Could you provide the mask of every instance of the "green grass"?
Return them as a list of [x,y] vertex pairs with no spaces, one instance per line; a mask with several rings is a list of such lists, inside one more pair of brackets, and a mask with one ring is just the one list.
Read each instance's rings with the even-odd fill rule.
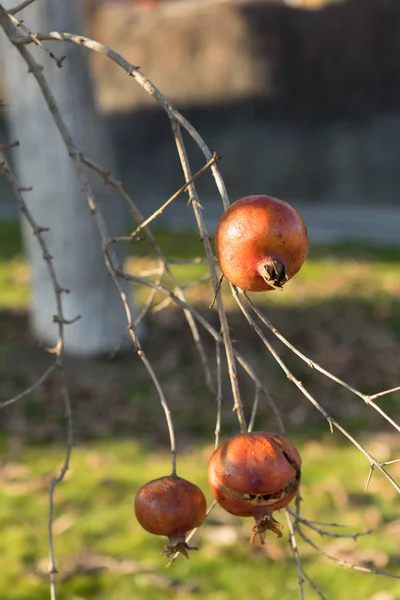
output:
[[14,257],[22,254],[22,239],[19,221],[7,220],[1,221],[0,219],[0,258],[3,260],[9,260]]
[[[296,568],[286,538],[279,539],[269,536],[265,548],[247,543],[252,527],[249,519],[237,519],[218,509],[212,513],[195,538],[201,550],[192,553],[190,561],[180,558],[169,570],[165,571],[166,557],[159,556],[166,539],[146,533],[133,518],[133,501],[136,491],[145,481],[169,473],[170,455],[159,452],[148,452],[134,442],[109,441],[74,448],[71,467],[66,479],[57,489],[55,515],[55,548],[60,578],[57,597],[63,599],[124,600],[128,597],[157,600],[173,599],[179,591],[180,598],[199,598],[213,600],[254,597],[261,600],[290,599],[298,596]],[[387,533],[400,525],[392,488],[378,475],[374,475],[369,493],[362,491],[369,465],[351,445],[342,446],[334,443],[335,437],[322,440],[298,441],[303,459],[303,514],[308,518],[345,524],[344,532],[363,530],[378,525],[376,532],[355,542],[350,540],[339,543],[313,536],[316,542],[354,562],[366,561],[399,574],[397,538]],[[62,458],[62,449],[52,446],[22,448],[18,460],[4,464],[0,470],[0,553],[3,559],[0,574],[0,597],[12,600],[31,600],[48,597],[47,569],[47,483]],[[398,597],[400,593],[400,582],[341,568],[321,558],[300,541],[300,550],[306,571],[321,587],[327,598],[334,600],[353,597],[367,599],[383,589]],[[178,460],[179,474],[200,485],[210,500],[206,477],[207,460],[213,448],[207,446],[186,451]],[[102,573],[78,574],[79,568],[97,565],[110,567]],[[386,444],[382,451],[397,452]],[[284,514],[279,513],[280,519],[287,530]],[[166,582],[172,589],[162,589]],[[66,574],[76,571],[64,580]]]
[[0,308],[26,308],[29,300],[28,283],[28,272],[25,259],[23,258],[22,239],[18,221],[0,221]]
[[[307,260],[299,274],[286,285],[283,293],[253,294],[254,299],[261,303],[283,304],[318,303],[330,298],[371,299],[385,300],[398,297],[400,276],[400,248],[346,244],[312,246]],[[22,253],[22,244],[18,224],[13,221],[0,222],[0,308],[26,308],[29,301],[29,271]],[[165,255],[171,260],[191,260],[199,257],[204,259],[204,252],[198,234],[185,231],[172,232],[155,228],[153,232]],[[158,262],[155,253],[148,242],[144,240],[126,248],[133,257],[127,260],[126,270],[136,275],[157,268]],[[171,270],[182,286],[188,285],[207,275],[208,271],[206,264],[171,265]],[[213,297],[209,281],[187,291],[189,301],[208,304]],[[144,303],[150,290],[143,286],[135,286],[138,303]],[[233,305],[226,282],[222,289],[227,291],[226,298],[229,305]],[[171,288],[175,287],[166,276],[162,283]],[[158,295],[154,302],[160,302],[164,296]]]
[[[166,559],[159,554],[166,540],[142,531],[133,516],[133,499],[138,488],[146,481],[169,472],[170,460],[168,454],[136,442],[111,438],[74,448],[70,470],[55,494],[54,542],[59,574],[57,600],[169,600],[178,596],[183,599],[228,600],[253,598],[259,600],[287,600],[299,597],[296,568],[286,537],[280,540],[269,536],[265,547],[248,544],[251,528],[250,520],[233,518],[219,509],[213,512],[195,539],[201,549],[188,560],[180,559],[168,570],[164,570]],[[331,553],[351,562],[370,565],[399,574],[398,535],[400,524],[397,493],[378,473],[374,474],[368,493],[363,492],[369,464],[353,446],[338,444],[339,435],[324,437],[325,422],[297,441],[303,458],[303,515],[311,519],[343,523],[347,532],[373,528],[374,533],[357,541],[312,537]],[[15,436],[10,435],[0,440],[1,461],[0,466],[0,598],[7,600],[37,600],[48,597],[47,564],[48,483],[62,462],[63,448],[45,443],[19,447]],[[336,310],[346,313],[349,303],[356,304],[366,323],[372,310],[386,310],[388,326],[398,333],[400,329],[398,311],[386,309],[398,303],[400,272],[400,249],[346,245],[313,247],[303,269],[281,294],[254,295],[261,302],[291,304],[295,307],[336,298]],[[393,598],[400,598],[400,582],[339,567],[322,558],[299,540],[303,566],[329,600],[372,599],[380,592],[390,593]],[[28,270],[24,259],[18,226],[14,223],[0,223],[0,309],[26,308],[28,303]],[[205,490],[209,500],[206,471],[211,448],[187,435],[181,403],[178,442],[190,439],[193,446],[178,456],[179,474],[195,482]],[[185,232],[172,233],[155,229],[154,234],[169,259],[183,260],[204,255],[197,235]],[[15,371],[15,393],[21,389],[22,364],[19,359],[21,348],[4,340],[0,348],[0,361],[4,368],[2,384]],[[367,449],[380,460],[394,459],[400,455],[400,444],[395,438],[374,436],[364,441]],[[131,249],[135,257],[128,265],[134,272],[155,267],[156,261],[150,247],[142,241]],[[173,265],[174,272],[182,283],[189,283],[205,273],[205,266],[198,265]],[[146,383],[135,381],[134,390],[146,407],[151,401],[153,391]],[[187,291],[192,302],[210,303],[210,287],[204,285],[196,291]],[[16,427],[23,412],[20,404],[7,410],[16,410]],[[380,403],[388,409],[397,409],[390,397]],[[400,477],[399,465],[389,467],[396,480]],[[80,568],[105,567],[95,572],[79,573]],[[33,407],[29,423],[40,423]],[[358,414],[348,419],[353,432]],[[123,404],[118,404],[122,419],[126,419]],[[306,598],[315,596],[306,585]],[[287,535],[285,519],[282,513],[281,518]]]

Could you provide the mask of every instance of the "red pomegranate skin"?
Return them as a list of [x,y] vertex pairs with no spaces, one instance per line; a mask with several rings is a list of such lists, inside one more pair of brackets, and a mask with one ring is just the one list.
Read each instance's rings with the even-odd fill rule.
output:
[[268,432],[254,432],[236,435],[220,445],[210,458],[208,471],[209,483],[213,494],[218,503],[227,511],[238,516],[252,516],[256,518],[284,507],[296,496],[300,482],[301,457],[296,449],[285,436]]
[[244,290],[251,291],[264,291],[275,289],[259,273],[267,274],[266,267],[271,261],[283,267],[285,277],[274,287],[280,287],[299,271],[308,253],[308,236],[304,221],[294,208],[285,201],[265,195],[251,195],[237,200],[223,213],[217,227],[215,239],[216,250],[221,270],[228,281]]
[[202,524],[206,514],[206,500],[202,491],[194,484],[182,478],[175,476],[166,476],[150,481],[137,491],[134,507],[135,515],[138,521],[144,529],[153,534],[171,536],[177,533],[184,533]]

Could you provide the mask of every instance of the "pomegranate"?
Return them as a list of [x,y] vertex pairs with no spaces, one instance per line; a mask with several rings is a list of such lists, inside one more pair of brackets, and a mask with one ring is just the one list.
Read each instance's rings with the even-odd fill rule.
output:
[[285,436],[268,432],[239,433],[218,447],[209,460],[208,473],[209,484],[216,500],[226,511],[238,516],[253,516],[255,521],[251,543],[258,534],[263,545],[267,530],[273,530],[280,538],[282,526],[272,516],[273,512],[286,506],[296,495],[299,488],[301,475],[301,457],[296,449]]
[[169,543],[162,552],[168,556],[176,552],[181,552],[188,559],[188,550],[197,550],[197,547],[189,546],[186,542],[186,533],[192,529],[202,524],[206,514],[206,500],[202,490],[192,483],[175,475],[169,475],[150,481],[140,488],[136,496],[134,506],[135,516],[142,527],[147,531],[156,535],[166,535],[169,539]]
[[216,230],[216,249],[222,273],[231,283],[247,291],[263,291],[280,288],[299,271],[308,253],[308,236],[304,221],[294,208],[284,201],[268,196],[254,195],[242,198],[234,203],[223,213]]

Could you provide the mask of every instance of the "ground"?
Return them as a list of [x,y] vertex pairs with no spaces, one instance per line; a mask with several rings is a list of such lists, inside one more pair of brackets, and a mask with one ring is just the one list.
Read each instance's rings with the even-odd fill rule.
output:
[[[135,353],[117,354],[90,361],[67,359],[67,378],[72,400],[76,443],[68,476],[56,491],[55,540],[59,573],[58,596],[62,600],[123,600],[128,596],[155,600],[175,597],[220,600],[252,596],[263,600],[288,599],[298,596],[297,572],[287,540],[287,526],[284,513],[278,516],[284,526],[284,539],[268,537],[266,546],[248,544],[252,524],[216,509],[194,539],[201,549],[187,561],[180,559],[167,571],[159,554],[166,541],[141,530],[131,512],[135,492],[148,479],[168,473],[170,466],[166,420],[149,377]],[[400,364],[399,249],[343,246],[313,247],[307,264],[283,293],[253,294],[254,299],[275,326],[301,351],[350,384],[369,394],[397,385]],[[395,490],[375,472],[367,494],[364,489],[369,463],[338,431],[332,436],[325,420],[284,375],[237,310],[224,285],[231,332],[236,348],[243,352],[276,401],[290,435],[303,456],[303,515],[316,520],[345,524],[345,533],[373,528],[373,533],[357,540],[312,537],[314,541],[342,560],[399,574],[398,538],[399,526]],[[0,513],[2,568],[0,575],[0,597],[9,600],[35,600],[47,596],[47,526],[48,482],[62,462],[65,428],[56,375],[32,393],[1,413]],[[171,409],[178,441],[178,473],[199,484],[211,500],[206,479],[207,461],[213,448],[217,400],[207,387],[191,335],[181,311],[170,306],[149,316],[144,348],[160,380]],[[53,359],[30,336],[26,311],[28,296],[28,270],[22,255],[17,226],[3,223],[0,233],[0,401],[6,400],[33,384]],[[398,459],[400,444],[393,428],[363,401],[311,369],[268,333],[280,356],[324,407],[381,461]],[[330,600],[352,597],[395,600],[400,594],[399,581],[344,569],[318,557],[306,542],[299,542],[304,568]],[[200,255],[200,245],[192,233],[155,232],[168,257],[179,259]],[[213,295],[208,282],[188,291],[189,300],[218,331],[217,311],[208,308]],[[238,432],[225,366],[223,370],[222,437]],[[155,265],[148,246],[134,247],[140,256],[125,268],[143,271]],[[277,425],[262,397],[255,428],[274,430]],[[173,267],[185,284],[205,274],[203,265]],[[239,378],[247,418],[251,410],[255,389],[241,372]],[[379,406],[398,419],[398,394],[379,399]],[[215,344],[207,333],[202,332],[202,341],[215,374]],[[144,304],[147,292],[137,289],[137,302]],[[398,463],[388,468],[395,479],[400,477]]]

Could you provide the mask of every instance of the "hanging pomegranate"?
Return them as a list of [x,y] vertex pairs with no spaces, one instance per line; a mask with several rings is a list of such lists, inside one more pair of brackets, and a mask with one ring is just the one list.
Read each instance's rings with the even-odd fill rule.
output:
[[136,496],[134,506],[135,516],[142,527],[147,531],[156,535],[166,535],[169,539],[169,543],[162,552],[168,556],[177,552],[181,552],[188,559],[188,550],[197,550],[197,547],[189,546],[186,541],[186,533],[202,523],[206,514],[206,499],[200,488],[188,481],[175,475],[169,475],[150,481],[140,488]]
[[263,544],[266,531],[273,530],[280,538],[282,526],[273,518],[272,513],[286,506],[296,495],[299,489],[301,474],[301,457],[296,449],[285,436],[268,432],[239,433],[218,447],[209,460],[208,473],[209,484],[216,500],[226,511],[238,516],[252,516],[255,521],[251,543],[258,534]]
[[222,215],[217,227],[215,241],[221,271],[228,281],[244,290],[251,291],[263,291],[280,288],[299,271],[308,253],[308,236],[304,221],[294,208],[286,202],[269,196],[255,195],[242,198],[231,205]]

